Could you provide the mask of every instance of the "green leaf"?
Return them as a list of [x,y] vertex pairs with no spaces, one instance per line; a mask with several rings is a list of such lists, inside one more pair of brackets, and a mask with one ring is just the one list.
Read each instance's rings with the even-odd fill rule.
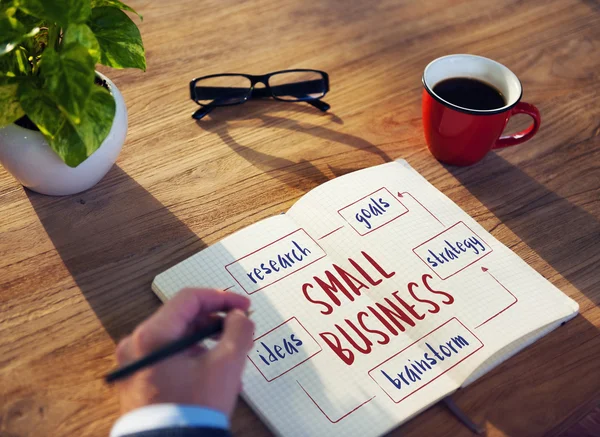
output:
[[74,127],[75,132],[82,140],[85,144],[87,155],[88,157],[98,149],[110,131],[115,116],[116,108],[116,104],[112,95],[104,88],[100,86],[94,86],[82,116],[81,123]]
[[0,16],[0,56],[4,55],[12,50],[26,38],[31,37],[38,33],[40,29],[37,26],[31,29],[27,29],[21,22],[5,13],[1,13]]
[[62,43],[66,46],[73,44],[78,44],[86,48],[94,61],[94,64],[100,60],[100,48],[98,42],[91,29],[85,24],[71,24],[65,31]]
[[15,0],[0,0],[0,13],[4,13],[11,17],[13,17],[17,11],[17,6],[15,2]]
[[95,73],[94,69],[95,64],[86,47],[78,44],[70,44],[58,52],[52,49],[45,49],[42,61],[41,72],[45,80],[45,84],[50,96],[75,125],[80,123],[82,109],[85,105],[94,82]]
[[31,65],[28,60],[27,51],[21,47],[20,47],[0,57],[0,77],[14,77],[25,76],[31,73]]
[[17,19],[27,28],[42,27],[47,27],[47,23],[42,19],[28,14],[22,10],[17,10],[14,16]]
[[8,80],[4,78],[0,81],[0,102],[2,102],[2,108],[0,112],[0,127],[7,126],[23,116],[24,112],[19,101],[17,91],[19,84],[14,80]]
[[19,0],[19,8],[31,15],[55,23],[57,23],[63,27],[67,27],[70,23],[84,22],[90,17],[91,11],[91,5],[89,0]]
[[90,26],[96,37],[100,46],[101,52],[101,64],[115,68],[138,68],[145,71],[146,67],[145,55],[140,33],[134,22],[121,10],[111,7],[100,7],[92,9],[92,15]]
[[108,6],[109,7],[113,7],[131,12],[135,14],[143,21],[143,16],[134,10],[134,9],[118,0],[92,0],[91,5],[92,9],[98,7]]
[[26,113],[46,137],[50,146],[68,166],[76,167],[98,149],[110,131],[113,122],[116,109],[114,98],[106,89],[94,85],[81,117],[81,122],[76,126],[71,123],[48,96],[42,90],[24,85],[18,88],[21,103]]
[[113,122],[116,109],[114,98],[106,89],[95,86],[92,91],[79,125],[75,126],[69,123],[64,124],[62,128],[58,133],[50,144],[52,148],[56,151],[66,164],[72,167],[76,167],[98,149],[110,131]]
[[37,126],[50,143],[61,129],[64,124],[68,122],[66,117],[60,110],[56,104],[47,94],[40,84],[35,82],[23,82],[19,85],[18,92],[18,97],[21,103],[23,109],[27,115]]

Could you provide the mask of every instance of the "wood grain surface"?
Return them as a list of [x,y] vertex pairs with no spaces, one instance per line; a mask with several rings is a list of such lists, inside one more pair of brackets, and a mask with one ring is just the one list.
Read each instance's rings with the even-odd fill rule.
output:
[[[106,436],[119,411],[115,390],[104,385],[100,377],[115,365],[113,355],[116,342],[160,306],[149,286],[155,275],[244,226],[287,210],[302,194],[321,183],[351,171],[403,158],[537,271],[579,303],[582,314],[454,396],[457,404],[492,436],[563,436],[600,435],[598,412],[600,401],[600,84],[600,3],[596,0],[451,0],[405,1],[172,0],[168,2],[133,0],[127,2],[145,16],[140,27],[147,51],[148,72],[101,70],[112,78],[124,95],[130,115],[127,141],[116,165],[96,187],[77,196],[50,198],[26,190],[0,168],[0,436]],[[543,124],[537,136],[527,144],[495,152],[471,168],[453,168],[438,163],[426,150],[420,121],[421,72],[430,60],[449,53],[471,53],[490,57],[512,68],[524,84],[524,100],[539,106]],[[323,114],[308,105],[263,101],[217,110],[199,123],[190,117],[196,105],[188,98],[188,81],[196,76],[222,72],[262,73],[296,67],[323,69],[331,76],[330,113]],[[469,432],[441,406],[435,406],[391,434],[407,436],[470,436]],[[232,420],[235,435],[257,437],[269,434],[254,413],[241,401]],[[525,117],[512,120],[507,130],[514,130],[528,122]]]

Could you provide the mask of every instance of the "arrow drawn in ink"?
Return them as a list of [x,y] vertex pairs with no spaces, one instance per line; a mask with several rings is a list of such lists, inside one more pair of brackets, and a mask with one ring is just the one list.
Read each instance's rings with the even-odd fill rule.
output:
[[507,292],[514,298],[514,301],[509,305],[480,324],[473,329],[476,329],[484,325],[505,311],[518,302],[518,298],[509,290],[490,272],[488,268],[482,266],[481,269],[483,273],[487,273],[488,274]]
[[398,192],[397,194],[399,198],[403,198],[405,194],[409,196],[414,200],[424,209],[437,221],[444,227],[446,226],[428,209],[418,200],[411,194],[408,192]]

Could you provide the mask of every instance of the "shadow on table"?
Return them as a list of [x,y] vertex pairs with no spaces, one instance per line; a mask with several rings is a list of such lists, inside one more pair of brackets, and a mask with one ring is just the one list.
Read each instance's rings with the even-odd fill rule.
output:
[[[60,198],[45,196],[26,190],[30,201],[53,244],[89,305],[115,343],[128,334],[159,307],[160,302],[150,287],[156,275],[205,248],[206,244],[191,230],[145,189],[119,167],[115,165],[106,177],[95,187],[83,193]],[[240,402],[234,414],[233,429],[243,429],[247,426],[254,430],[267,430],[254,414],[250,414],[246,402]]]
[[[474,166],[465,168],[448,166],[445,167],[506,226],[526,244],[595,304],[599,303],[598,294],[594,295],[600,282],[593,260],[600,260],[600,221],[593,215],[550,190],[498,155],[491,153],[480,163]],[[574,171],[573,184],[577,175]]]
[[150,288],[153,278],[167,268],[201,250],[206,246],[202,240],[163,205],[119,167],[115,165],[98,185],[82,193],[61,198],[45,196],[26,190],[30,201],[53,244],[86,300],[108,333],[115,342],[132,331],[136,325],[156,310],[160,302]]
[[[313,136],[326,141],[336,142],[356,149],[360,149],[379,156],[383,162],[393,161],[384,151],[362,138],[323,126],[308,123],[283,116],[272,115],[273,111],[304,113],[312,115],[316,120],[320,118],[327,118],[333,123],[343,126],[343,121],[332,113],[322,113],[309,106],[302,104],[291,104],[269,101],[250,101],[243,105],[217,108],[208,116],[201,120],[197,121],[198,126],[207,131],[217,134],[225,144],[249,162],[264,172],[276,178],[290,187],[303,191],[307,191],[325,182],[329,179],[325,174],[309,161],[302,159],[298,162],[270,155],[239,143],[232,135],[232,131],[247,126],[251,129],[261,129],[270,128],[282,133],[287,131],[297,132]],[[340,169],[333,172],[338,176],[345,171]],[[260,125],[244,123],[260,120]],[[282,139],[281,147],[286,148],[286,142]]]
[[[465,168],[445,167],[506,226],[592,302],[597,306],[600,300],[598,292],[599,278],[595,264],[600,257],[600,223],[595,216],[537,182],[523,171],[496,154],[492,153],[476,166]],[[583,351],[600,349],[599,329],[583,317],[578,317],[538,341],[488,374],[466,390],[459,390],[455,397],[460,404],[474,404],[473,393],[495,393],[492,410],[486,408],[485,417],[474,418],[481,422],[486,421],[509,435],[516,435],[530,427],[531,416],[538,421],[546,418],[554,423],[557,417],[563,417],[567,423],[575,405],[586,409],[582,402],[595,394],[600,386],[564,370],[576,368],[581,375],[595,374],[595,365],[591,358],[582,361]],[[526,403],[531,407],[530,414],[524,414],[514,407]],[[520,390],[510,390],[511,386],[517,386]]]
[[[572,426],[573,418],[596,404],[600,381],[596,377],[600,346],[598,328],[585,317],[578,316],[509,359],[468,387],[458,390],[452,397],[474,422],[485,425],[490,434],[515,435],[542,435],[563,436],[562,431]],[[592,302],[597,305],[599,301],[598,284],[600,277],[595,266],[600,255],[598,240],[600,233],[600,222],[595,216],[552,191],[498,155],[491,153],[479,164],[467,168],[444,166],[455,178],[477,198],[507,227]],[[449,414],[445,407],[438,404],[414,418],[389,435],[436,435],[443,431],[444,435],[465,436],[475,435]],[[572,170],[575,183],[577,174]]]

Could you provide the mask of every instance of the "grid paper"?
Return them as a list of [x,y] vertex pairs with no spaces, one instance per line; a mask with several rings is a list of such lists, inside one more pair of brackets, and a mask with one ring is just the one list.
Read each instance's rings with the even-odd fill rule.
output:
[[[276,434],[288,436],[374,436],[383,434],[458,388],[471,382],[577,313],[578,306],[488,233],[469,216],[402,160],[348,174],[323,184],[305,195],[286,214],[269,218],[242,230],[173,267],[155,278],[153,289],[162,300],[169,299],[182,288],[196,286],[221,288],[248,295],[252,303],[255,341],[244,375],[244,398]],[[470,355],[459,351],[445,363],[438,360],[435,380],[431,369],[396,388],[381,372],[401,371],[408,364],[430,352],[426,349],[444,336],[459,335],[447,329],[467,329],[484,345]],[[438,275],[430,262],[420,259],[412,249],[430,243],[434,253],[445,243],[445,231],[460,222],[464,224],[465,233],[484,241],[486,250],[475,256],[475,250],[461,251],[458,259],[446,262],[470,264],[451,276]],[[240,271],[251,272],[264,261],[276,260],[276,255],[292,249],[294,241],[313,250],[305,258],[298,250],[291,272],[273,272],[262,279],[238,276]],[[336,306],[314,278],[326,279],[325,271],[342,280],[334,264],[366,286],[350,299],[338,290]],[[399,202],[409,211],[397,217],[378,217],[378,227],[356,231],[365,222],[353,221],[354,214],[339,214],[338,210],[355,208],[359,215],[372,203],[380,210],[392,202]],[[379,309],[378,303],[388,307],[390,300],[400,306],[415,325],[404,323],[405,331],[393,335],[369,308]],[[283,350],[283,331],[291,342],[286,328],[276,328],[294,317],[295,333],[305,344],[291,355]],[[324,340],[323,333],[334,333],[354,355],[354,362],[348,366]],[[337,326],[341,326],[359,344],[361,337],[349,326],[347,319],[373,343],[370,353],[362,354],[349,343]],[[332,304],[333,314],[323,314],[324,305],[309,301],[304,294],[305,288],[311,298]],[[450,304],[443,304],[444,295],[429,292],[426,283],[433,289],[450,295],[455,300]],[[393,296],[401,297],[423,319],[419,320]],[[414,298],[410,292],[411,282],[415,296],[437,303],[439,310]],[[368,273],[377,285],[372,285],[355,267],[355,263]],[[390,278],[384,277],[362,253],[368,255]],[[308,238],[320,247],[327,256],[317,259],[318,250]],[[368,314],[361,319],[370,332],[362,328],[358,319],[360,311]],[[383,337],[372,330],[378,330],[388,335],[390,341],[383,345]],[[277,343],[284,358],[278,358],[273,351]],[[269,362],[268,351],[273,352],[274,362]]]

